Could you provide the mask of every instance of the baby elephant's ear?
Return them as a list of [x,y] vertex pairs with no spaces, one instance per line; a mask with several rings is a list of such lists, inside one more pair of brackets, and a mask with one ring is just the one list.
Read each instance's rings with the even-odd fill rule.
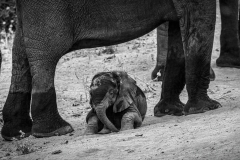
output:
[[114,102],[113,111],[115,113],[120,112],[126,109],[132,105],[133,102],[134,104],[134,100],[136,96],[137,87],[136,85],[136,81],[130,77],[128,76],[126,72],[117,72],[119,79],[119,94],[115,103]]

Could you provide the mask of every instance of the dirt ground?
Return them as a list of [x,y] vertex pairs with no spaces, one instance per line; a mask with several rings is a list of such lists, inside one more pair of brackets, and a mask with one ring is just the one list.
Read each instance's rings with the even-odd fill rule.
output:
[[[219,101],[223,107],[219,109],[201,114],[177,117],[173,116],[166,116],[159,118],[153,116],[153,109],[156,103],[159,101],[161,89],[161,82],[155,82],[150,79],[151,72],[155,65],[156,61],[156,30],[140,38],[120,45],[114,46],[114,54],[101,54],[105,48],[90,49],[73,52],[68,54],[61,59],[57,67],[55,82],[56,86],[58,108],[60,113],[64,119],[71,123],[75,130],[73,133],[63,136],[47,138],[35,138],[31,136],[28,138],[18,141],[7,142],[0,138],[0,159],[28,159],[32,160],[49,159],[79,159],[77,160],[123,159],[127,160],[134,159],[167,159],[171,160],[176,159],[191,160],[196,159],[221,160],[240,160],[240,88],[239,84],[240,80],[240,70],[231,68],[220,68],[216,66],[215,61],[219,54],[220,17],[218,12],[217,18],[215,39],[214,43],[212,61],[212,66],[216,74],[216,80],[211,83],[208,92],[211,98]],[[146,93],[148,105],[147,115],[142,126],[138,129],[104,135],[96,135],[84,136],[83,133],[86,125],[85,120],[86,115],[90,108],[89,104],[88,87],[92,76],[98,72],[109,70],[125,70],[135,79],[140,87]],[[2,72],[0,78],[0,130],[2,126],[2,108],[5,102],[10,84],[11,68],[11,54],[9,50],[3,48],[4,58]],[[182,102],[187,102],[187,94],[185,89],[181,95]]]

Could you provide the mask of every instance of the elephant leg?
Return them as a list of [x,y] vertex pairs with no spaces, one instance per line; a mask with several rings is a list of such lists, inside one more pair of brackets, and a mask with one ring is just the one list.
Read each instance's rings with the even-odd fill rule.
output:
[[220,43],[221,47],[220,54],[219,58],[216,61],[217,66],[222,67],[229,67],[240,68],[240,55],[239,40],[239,36],[238,15],[238,0],[230,0],[232,1],[226,0],[220,0],[220,9],[222,25],[221,33],[220,38]]
[[[151,76],[152,80],[156,78],[157,78],[158,81],[162,81],[163,77],[164,68],[166,63],[167,52],[168,48],[168,22],[164,22],[166,23],[160,25],[157,29],[157,60],[156,65],[153,71]],[[159,77],[157,74],[159,71],[161,74]]]
[[106,127],[108,126],[104,125],[103,129],[98,133],[101,134],[106,134],[111,133],[111,130]]
[[35,13],[30,4],[27,3],[31,1],[23,1],[23,3],[17,3],[21,11],[21,15],[24,15],[24,18],[22,19],[24,26],[23,25],[24,40],[26,47],[26,52],[29,62],[32,79],[31,108],[31,113],[33,122],[32,131],[32,135],[36,137],[47,137],[66,134],[72,132],[73,130],[72,126],[61,117],[59,113],[57,108],[56,95],[54,83],[55,72],[57,63],[60,58],[70,50],[74,42],[73,34],[72,29],[69,24],[70,24],[68,15],[66,15],[68,7],[61,3],[56,3],[59,9],[56,9],[56,4],[47,4],[47,14],[45,7],[39,8],[39,11],[42,11],[40,17],[39,15],[37,19]]
[[30,135],[31,134],[32,122],[30,114],[31,88],[31,78],[30,69],[26,53],[25,47],[22,36],[22,30],[20,26],[18,26],[16,32],[13,46],[12,55],[12,71],[11,84],[7,99],[5,104],[3,108],[3,116],[4,124],[2,128],[1,133],[2,137],[6,140],[20,139]]
[[28,38],[25,38],[28,46],[26,46],[27,50],[27,54],[29,61],[32,78],[32,90],[31,113],[33,122],[32,131],[32,135],[36,137],[47,137],[66,134],[72,132],[73,130],[72,126],[67,122],[60,116],[57,108],[56,95],[54,83],[55,72],[57,63],[61,56],[65,54],[68,50],[70,48],[68,43],[64,42],[65,38],[63,39],[56,39],[55,35],[51,35],[53,40],[48,43],[48,44],[44,41],[39,41],[35,38],[31,38],[29,34]]
[[142,125],[142,119],[140,115],[136,112],[126,112],[123,116],[121,122],[121,131],[132,129],[139,127]]
[[215,26],[216,16],[216,2],[212,1],[204,0],[197,3],[191,2],[193,3],[185,2],[186,3],[183,8],[178,8],[177,10],[185,9],[184,10],[182,17],[180,21],[181,33],[183,41],[183,46],[185,53],[185,71],[186,87],[188,94],[188,100],[184,108],[184,114],[194,114],[203,112],[221,107],[220,103],[209,98],[207,91],[210,81],[210,71],[211,56],[213,44]]
[[53,59],[43,60],[34,60],[30,62],[31,68],[31,73],[33,77],[32,82],[32,97],[31,112],[33,121],[32,134],[36,137],[48,137],[56,135],[64,135],[74,130],[69,123],[62,119],[57,110],[56,95],[54,84],[54,78],[57,61],[55,56]]
[[103,124],[100,121],[96,114],[97,113],[92,112],[94,111],[92,109],[88,114],[86,118],[87,126],[87,127],[84,133],[86,135],[97,134],[99,131],[100,130],[103,128]]
[[[153,80],[157,78],[157,81],[162,81],[163,79],[164,70],[166,63],[168,48],[168,31],[169,23],[167,22],[163,23],[165,24],[160,25],[157,29],[157,62],[155,67],[153,71],[152,72],[151,79]],[[215,80],[215,74],[211,66],[210,71],[210,80],[213,81]],[[160,76],[156,75],[159,73],[157,72],[160,72]]]
[[163,81],[162,86],[161,100],[157,104],[154,109],[154,116],[159,117],[166,115],[182,115],[183,108],[184,104],[180,101],[179,96],[185,85],[185,64],[184,53],[182,43],[181,34],[179,26],[179,22],[169,22],[169,29],[168,34],[169,38],[168,44],[169,46],[167,55],[167,59],[165,68]]

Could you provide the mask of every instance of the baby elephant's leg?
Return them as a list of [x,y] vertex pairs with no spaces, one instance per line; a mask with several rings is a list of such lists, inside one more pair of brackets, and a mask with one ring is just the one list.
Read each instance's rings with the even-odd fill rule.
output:
[[123,116],[121,122],[121,131],[126,130],[133,129],[141,126],[142,122],[142,118],[141,117],[138,113],[134,112],[126,112]]
[[104,125],[103,129],[99,132],[97,133],[102,134],[106,134],[111,133],[111,130],[106,127],[106,125]]
[[96,114],[91,111],[88,113],[86,120],[87,118],[87,127],[84,133],[86,135],[97,134],[100,128],[99,124],[100,120],[98,118]]

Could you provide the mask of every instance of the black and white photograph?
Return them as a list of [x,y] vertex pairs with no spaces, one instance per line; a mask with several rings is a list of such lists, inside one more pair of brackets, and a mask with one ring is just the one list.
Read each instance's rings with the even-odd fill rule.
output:
[[240,160],[240,0],[0,0],[0,160]]

